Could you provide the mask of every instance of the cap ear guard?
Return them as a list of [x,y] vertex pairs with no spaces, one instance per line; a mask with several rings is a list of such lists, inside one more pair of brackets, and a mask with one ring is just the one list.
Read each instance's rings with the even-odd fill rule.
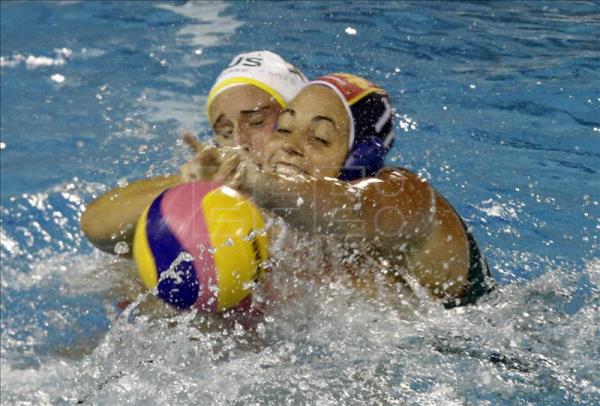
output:
[[359,143],[350,153],[340,173],[339,180],[349,181],[375,175],[383,166],[385,156],[389,150],[378,136],[371,136]]
[[340,172],[339,179],[344,180],[354,180],[359,178],[373,176],[383,167],[385,156],[392,146],[395,138],[393,127],[393,111],[387,92],[373,83],[359,76],[343,73],[334,73],[320,77],[309,84],[321,84],[333,89],[344,105],[350,120],[349,143],[349,151],[344,165]]
[[364,177],[374,176],[384,165],[384,158],[391,148],[395,139],[393,128],[393,115],[387,94],[371,93],[357,101],[351,106],[352,118],[355,129],[355,140],[350,150],[345,164],[341,172],[340,179],[345,180],[353,180]]

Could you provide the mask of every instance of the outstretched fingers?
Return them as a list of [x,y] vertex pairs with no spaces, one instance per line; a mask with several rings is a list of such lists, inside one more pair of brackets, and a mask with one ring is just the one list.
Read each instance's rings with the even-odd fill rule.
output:
[[184,142],[184,143],[191,147],[194,152],[198,152],[204,148],[204,144],[199,141],[196,136],[188,132],[185,132],[182,137]]

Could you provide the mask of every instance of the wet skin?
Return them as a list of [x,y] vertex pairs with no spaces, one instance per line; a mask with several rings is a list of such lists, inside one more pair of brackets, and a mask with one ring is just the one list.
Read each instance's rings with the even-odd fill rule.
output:
[[303,174],[320,177],[337,177],[348,152],[348,141],[350,128],[349,117],[342,103],[333,90],[323,86],[312,85],[300,93],[280,116],[276,130],[266,138],[268,142],[264,149],[264,166],[265,170],[281,174]]
[[209,108],[209,119],[215,135],[214,139],[220,145],[230,147],[240,146],[259,155],[264,149],[267,136],[273,131],[282,108],[279,104],[270,94],[259,88],[251,85],[238,85],[225,90],[214,99]]
[[[80,223],[83,232],[90,242],[99,249],[115,255],[115,246],[120,242],[125,242],[131,247],[135,226],[144,209],[164,190],[186,181],[195,179],[212,178],[217,161],[209,160],[201,163],[208,167],[203,176],[191,175],[190,172],[197,172],[198,163],[192,161],[182,167],[182,174],[163,176],[133,182],[126,186],[113,189],[102,195],[89,204],[82,216]],[[267,135],[273,131],[282,108],[270,94],[254,86],[248,85],[239,85],[225,90],[213,99],[209,112],[209,118],[214,131],[217,143],[224,146],[235,147],[241,146],[245,150],[259,156],[263,149]],[[201,149],[201,144],[194,139],[188,142]],[[131,256],[131,251],[121,252],[118,255]]]
[[[260,164],[229,165],[226,158],[222,167],[230,173],[222,175],[222,179],[236,175],[232,185],[253,196],[260,207],[277,211],[291,224],[308,233],[336,235],[343,239],[350,238],[360,242],[365,254],[386,262],[394,269],[402,269],[399,278],[413,280],[437,297],[460,297],[467,288],[469,257],[467,237],[459,218],[448,203],[426,182],[410,171],[402,168],[384,168],[376,176],[349,182],[337,180],[348,151],[349,118],[341,102],[332,90],[318,85],[311,85],[302,90],[281,114],[276,131],[269,135]],[[230,161],[240,162],[239,154],[233,153]],[[245,171],[244,176],[239,176],[240,170]]]

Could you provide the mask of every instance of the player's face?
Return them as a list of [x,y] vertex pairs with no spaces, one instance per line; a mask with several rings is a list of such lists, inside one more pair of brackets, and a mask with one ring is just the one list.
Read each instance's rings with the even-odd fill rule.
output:
[[239,146],[256,153],[261,154],[264,149],[269,134],[273,131],[282,108],[270,94],[252,85],[238,85],[225,90],[213,99],[209,109],[209,119],[214,132],[217,143],[221,145],[234,147]]
[[302,90],[292,101],[287,109],[284,109],[279,118],[276,130],[270,135],[269,140],[264,150],[264,170],[286,175],[303,174],[319,177],[332,177],[337,178],[345,160],[348,150],[350,123],[348,115],[343,104],[333,90],[321,85],[311,85]]

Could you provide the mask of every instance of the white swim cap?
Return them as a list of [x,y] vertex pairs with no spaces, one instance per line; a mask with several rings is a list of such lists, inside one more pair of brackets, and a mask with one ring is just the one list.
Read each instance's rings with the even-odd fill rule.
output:
[[267,51],[256,51],[235,56],[227,68],[221,72],[209,93],[207,101],[207,111],[216,96],[225,90],[231,87],[248,84],[258,87],[273,96],[283,108],[303,88],[307,81],[306,77],[295,67],[273,52]]

